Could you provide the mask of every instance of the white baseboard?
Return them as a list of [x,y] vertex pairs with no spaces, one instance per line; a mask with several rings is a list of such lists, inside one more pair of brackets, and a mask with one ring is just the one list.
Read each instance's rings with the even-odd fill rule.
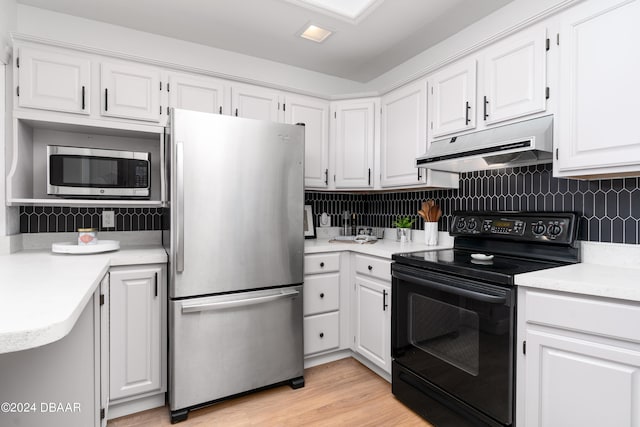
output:
[[165,406],[165,393],[161,393],[156,395],[120,403],[110,404],[107,413],[107,419],[109,420],[155,408]]

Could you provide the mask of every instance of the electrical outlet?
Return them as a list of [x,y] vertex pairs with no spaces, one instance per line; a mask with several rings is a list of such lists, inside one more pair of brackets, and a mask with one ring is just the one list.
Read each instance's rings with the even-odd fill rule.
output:
[[110,228],[115,227],[115,218],[114,211],[103,211],[102,214],[102,227],[105,228]]

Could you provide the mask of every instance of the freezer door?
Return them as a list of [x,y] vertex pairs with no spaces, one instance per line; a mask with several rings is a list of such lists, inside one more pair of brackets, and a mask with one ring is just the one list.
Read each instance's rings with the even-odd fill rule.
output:
[[304,196],[303,160],[304,156],[304,127],[180,110],[174,110],[171,118],[172,170],[171,219],[172,245],[172,274],[170,297],[186,297],[303,283],[303,248],[304,243],[303,224]]
[[303,370],[302,286],[295,286],[270,290],[247,292],[210,297],[188,299],[170,302],[170,331],[172,339],[170,345],[170,408],[174,411],[302,376]]

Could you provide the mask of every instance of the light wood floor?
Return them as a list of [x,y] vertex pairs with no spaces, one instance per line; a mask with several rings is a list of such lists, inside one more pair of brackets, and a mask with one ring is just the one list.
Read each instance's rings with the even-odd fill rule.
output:
[[[394,398],[391,392],[391,385],[354,359],[348,358],[318,366],[305,370],[305,387],[294,391],[288,386],[281,386],[226,401],[204,408],[190,412],[187,420],[174,426],[178,427],[209,426],[223,427],[228,426],[407,426],[431,426]],[[108,427],[171,426],[168,408],[162,407],[109,421]]]

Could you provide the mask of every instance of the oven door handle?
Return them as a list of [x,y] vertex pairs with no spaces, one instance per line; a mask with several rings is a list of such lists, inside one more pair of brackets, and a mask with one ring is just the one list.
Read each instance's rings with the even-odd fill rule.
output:
[[395,271],[391,274],[394,277],[401,280],[429,288],[457,295],[470,298],[474,300],[495,304],[501,304],[506,303],[506,295],[501,296],[493,295],[448,285],[435,282],[421,278]]

